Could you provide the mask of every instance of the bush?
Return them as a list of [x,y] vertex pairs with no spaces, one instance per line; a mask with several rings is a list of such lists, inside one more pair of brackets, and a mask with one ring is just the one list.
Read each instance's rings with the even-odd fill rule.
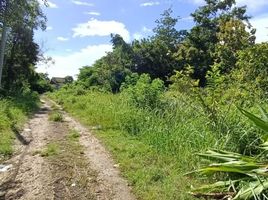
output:
[[236,66],[238,75],[235,78],[242,83],[248,85],[252,84],[251,85],[255,86],[255,90],[257,89],[261,89],[262,91],[261,95],[264,97],[267,97],[268,93],[267,94],[268,88],[268,78],[267,80],[268,72],[268,43],[262,43],[260,44],[256,44],[244,50],[241,50],[238,54],[238,60]]
[[151,80],[150,76],[147,74],[142,74],[137,81],[135,85],[131,84],[127,85],[125,85],[123,91],[132,104],[138,107],[143,108],[148,108],[152,109],[155,108],[161,104],[161,99],[163,95],[164,91],[164,82],[159,79],[157,79]]

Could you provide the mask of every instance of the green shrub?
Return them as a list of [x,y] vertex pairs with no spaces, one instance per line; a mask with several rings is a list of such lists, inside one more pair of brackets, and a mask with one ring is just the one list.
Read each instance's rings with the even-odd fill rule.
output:
[[256,92],[256,90],[261,89],[261,93],[260,91],[259,95],[265,98],[267,98],[268,92],[267,94],[268,89],[268,82],[267,78],[268,72],[268,42],[264,43],[256,44],[250,47],[240,51],[238,54],[238,60],[236,65],[237,69],[236,71],[237,75],[237,76],[234,77],[238,80],[236,81],[246,85],[251,85],[250,89],[254,87],[255,87],[253,91],[250,92]]
[[135,85],[130,84],[123,87],[127,88],[123,90],[123,91],[132,104],[138,106],[136,107],[145,108],[151,108],[151,109],[155,108],[160,105],[161,101],[161,97],[163,96],[164,88],[164,83],[160,79],[156,79],[152,80],[148,74],[142,74],[137,81]]

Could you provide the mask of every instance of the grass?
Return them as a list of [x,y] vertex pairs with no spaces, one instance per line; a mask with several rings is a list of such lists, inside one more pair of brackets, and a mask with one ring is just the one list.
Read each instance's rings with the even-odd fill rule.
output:
[[56,110],[52,111],[49,115],[49,119],[50,121],[59,122],[63,122],[64,118],[63,120],[63,115],[58,111],[54,111]]
[[74,130],[70,130],[68,134],[68,139],[72,141],[78,141],[80,136],[80,133],[78,131]]
[[20,95],[20,96],[7,97],[3,99],[0,99],[0,155],[0,162],[1,160],[1,156],[3,160],[11,155],[12,155],[13,151],[12,145],[15,137],[14,132],[15,131],[19,131],[22,127],[25,122],[26,122],[27,118],[32,112],[38,108],[38,104],[39,102],[37,96],[28,94],[30,95],[24,96]]
[[49,143],[44,150],[40,152],[40,154],[42,157],[46,157],[58,155],[59,153],[59,145],[56,143]]
[[[53,99],[62,104],[65,109],[87,126],[94,127],[98,126],[103,127],[99,130],[94,130],[96,136],[100,138],[108,149],[112,153],[122,172],[132,186],[136,195],[140,199],[148,200],[155,199],[194,199],[188,193],[192,185],[199,186],[203,181],[196,181],[196,175],[190,176],[184,176],[187,172],[197,170],[201,164],[201,159],[196,154],[204,151],[209,148],[226,149],[239,149],[230,141],[238,135],[230,134],[237,129],[241,137],[241,130],[247,130],[247,124],[232,111],[233,116],[231,121],[226,121],[225,128],[212,129],[209,125],[209,118],[205,115],[201,106],[195,101],[184,96],[179,96],[174,98],[172,94],[166,94],[166,104],[162,107],[151,110],[150,109],[138,108],[130,104],[126,101],[127,97],[122,94],[113,95],[107,93],[91,92],[78,96],[73,91],[64,89],[50,95]],[[237,117],[240,121],[237,125]]]

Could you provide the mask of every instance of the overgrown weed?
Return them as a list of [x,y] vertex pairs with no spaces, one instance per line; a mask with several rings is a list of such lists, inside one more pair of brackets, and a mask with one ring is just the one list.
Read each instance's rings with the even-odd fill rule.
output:
[[58,154],[60,149],[59,150],[59,145],[56,143],[49,143],[45,148],[45,149],[40,152],[40,154],[43,158],[44,157],[54,156]]
[[4,158],[9,156],[12,155],[13,151],[13,146],[12,148],[14,137],[15,139],[14,131],[20,131],[23,125],[26,121],[28,116],[32,114],[39,106],[39,100],[38,96],[34,93],[30,93],[25,95],[21,94],[17,94],[16,96],[8,96],[4,98],[0,99],[0,153],[0,157],[3,156]]
[[49,115],[49,119],[50,121],[59,122],[63,122],[64,120],[62,113],[61,113],[58,111],[52,111]]

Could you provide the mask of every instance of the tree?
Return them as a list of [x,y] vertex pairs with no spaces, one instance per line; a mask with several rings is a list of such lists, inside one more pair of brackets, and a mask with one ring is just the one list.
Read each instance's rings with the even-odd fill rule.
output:
[[[38,60],[39,47],[34,41],[34,35],[33,30],[28,27],[17,24],[10,32],[10,36],[7,45],[7,49],[5,67],[3,73],[3,84],[4,88],[8,90],[22,87],[23,82],[27,82],[30,79],[34,72],[33,66],[35,65]],[[11,85],[12,82],[12,87]]]
[[178,31],[176,28],[176,27],[179,17],[172,17],[173,10],[170,8],[166,10],[160,15],[162,16],[161,18],[156,20],[155,23],[157,24],[153,31],[155,34],[152,38],[154,39],[152,40],[157,40],[161,41],[167,45],[169,50],[171,51],[171,53],[177,50],[177,46],[183,41],[186,35],[187,31],[185,30]]
[[[123,66],[124,68],[131,69],[133,68],[133,50],[131,45],[126,43],[122,37],[118,34],[113,35],[112,33],[111,35],[111,42],[113,46],[113,49],[112,56],[116,57],[117,61],[116,63],[119,65]],[[115,61],[116,60],[112,61],[115,62]]]
[[181,63],[185,68],[190,65],[194,68],[193,78],[199,80],[200,86],[206,86],[206,74],[210,67],[214,63],[216,46],[219,42],[217,35],[219,33],[222,20],[224,21],[237,20],[248,22],[249,17],[246,14],[246,7],[235,7],[235,0],[205,0],[205,5],[198,8],[195,12],[191,14],[196,24],[191,30],[182,44],[175,55],[177,57],[177,61]]
[[233,69],[234,69],[236,64],[237,58],[237,53],[241,50],[245,49],[253,45],[254,45],[255,39],[255,29],[252,29],[249,33],[246,29],[246,25],[240,20],[234,19],[227,20],[221,19],[219,23],[219,30],[217,34],[217,38],[218,42],[215,47],[214,59],[214,63],[213,65],[218,67],[222,74],[223,73],[228,73]]
[[261,89],[261,93],[263,97],[267,98],[268,94],[268,78],[267,80],[268,74],[268,43],[266,42],[267,43],[256,44],[249,47],[238,52],[238,59],[236,65],[236,69],[233,74],[233,78],[237,80],[240,84],[244,84],[247,83],[252,86],[256,88],[257,89],[250,92],[255,92],[259,89]]
[[31,90],[38,92],[40,94],[50,91],[54,90],[53,89],[51,83],[50,85],[50,80],[48,76],[48,74],[44,73],[34,73],[34,76],[31,76],[31,80],[30,78],[29,82],[31,86]]
[[134,41],[133,46],[134,55],[134,60],[135,66],[134,71],[140,74],[145,73],[149,74],[153,78],[159,78],[164,81],[168,84],[169,77],[175,72],[173,71],[181,69],[180,63],[175,60],[173,54],[177,51],[178,47],[184,39],[186,35],[186,30],[178,31],[177,32],[176,25],[178,21],[178,17],[172,17],[173,12],[171,8],[167,9],[169,10],[165,10],[160,19],[156,20],[156,26],[153,30],[155,35],[148,39],[144,39],[140,41]]
[[19,1],[11,0],[2,0],[0,4],[0,21],[2,25],[2,30],[0,48],[0,87],[2,87],[2,74],[4,63],[6,44],[8,37],[11,33],[12,29],[19,24],[22,26],[28,27],[31,29],[35,29],[39,27],[40,27],[45,30],[45,17],[41,11],[39,2],[36,0],[23,0]]
[[164,81],[167,81],[169,76],[170,76],[177,67],[177,62],[173,59],[172,55],[169,50],[167,45],[165,45],[162,41],[158,40],[153,40],[145,39],[141,41],[136,41],[133,46],[133,50],[135,55],[134,59],[135,67],[133,71],[139,73],[137,74],[141,74],[145,73],[150,75],[153,79],[155,78],[159,78]]
[[78,77],[78,82],[84,86],[88,88],[94,86],[100,87],[103,89],[114,93],[119,92],[121,85],[125,80],[125,77],[131,73],[132,63],[132,49],[130,45],[126,43],[120,35],[116,34],[117,35],[111,35],[112,38],[111,41],[113,45],[113,51],[108,53],[93,64],[93,66],[86,66],[81,69]]

